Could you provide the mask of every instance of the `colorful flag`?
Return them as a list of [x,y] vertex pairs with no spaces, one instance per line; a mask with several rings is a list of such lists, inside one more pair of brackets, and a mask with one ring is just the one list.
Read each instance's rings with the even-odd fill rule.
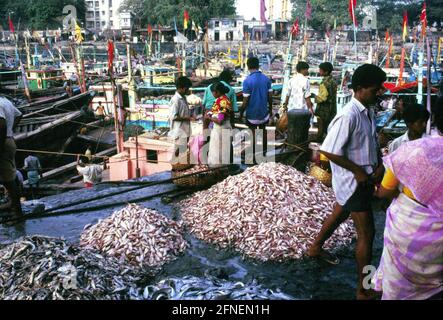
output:
[[114,54],[114,44],[112,40],[108,40],[108,72],[111,73],[112,73],[113,66]]
[[310,0],[308,0],[306,6],[306,12],[305,14],[307,19],[311,19],[312,15],[312,6]]
[[296,37],[299,34],[300,30],[299,23],[299,19],[297,18],[293,25],[291,30],[291,34]]
[[151,35],[152,35],[153,31],[152,25],[149,24],[148,27],[148,34]]
[[78,24],[76,20],[75,23],[75,40],[77,44],[79,44],[84,40],[82,34],[81,28]]
[[184,30],[187,30],[188,28],[189,21],[190,19],[189,14],[187,10],[185,10],[184,13]]
[[420,19],[422,27],[422,36],[424,37],[426,36],[427,20],[426,1],[425,3],[424,1],[423,6],[421,13]]
[[267,10],[265,0],[261,0],[260,5],[260,11],[261,21],[265,23],[267,22],[266,13]]
[[10,32],[15,33],[15,31],[13,23],[9,14],[8,19]]
[[357,26],[357,20],[355,12],[357,4],[357,0],[349,0],[349,10],[351,17],[352,20],[355,27]]
[[402,37],[404,43],[406,40],[406,38],[408,34],[408,18],[407,11],[404,12],[403,21],[403,30]]

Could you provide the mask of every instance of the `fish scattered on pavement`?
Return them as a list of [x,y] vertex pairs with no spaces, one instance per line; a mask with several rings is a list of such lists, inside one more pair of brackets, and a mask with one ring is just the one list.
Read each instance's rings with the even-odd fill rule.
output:
[[[137,289],[137,284],[141,279],[141,272],[136,272],[133,267],[123,263],[114,258],[105,257],[96,252],[80,249],[79,247],[67,244],[64,240],[38,236],[23,238],[0,249],[0,300],[120,300],[129,299],[129,293]],[[152,276],[151,271],[145,270],[145,276]]]
[[138,300],[294,300],[294,298],[285,294],[278,290],[274,291],[264,288],[255,281],[246,284],[239,282],[231,282],[212,277],[206,278],[189,277],[179,278],[172,277],[161,281],[155,285],[148,286],[139,293],[133,292],[131,299]]
[[182,224],[171,220],[154,210],[141,207],[142,206],[131,204],[126,207],[116,212],[110,217],[101,221],[97,224],[86,229],[81,235],[80,244],[81,248],[96,250],[108,256],[116,257],[122,261],[143,268],[159,268],[165,264],[175,260],[177,256],[184,252],[188,246],[182,235]]

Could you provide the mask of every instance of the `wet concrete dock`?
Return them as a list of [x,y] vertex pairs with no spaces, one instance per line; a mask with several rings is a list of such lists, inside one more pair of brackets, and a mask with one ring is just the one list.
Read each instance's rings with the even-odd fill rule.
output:
[[[191,245],[185,254],[173,262],[165,266],[157,276],[155,282],[167,277],[196,276],[202,277],[206,274],[214,275],[234,281],[246,282],[256,278],[262,285],[271,289],[280,289],[285,293],[300,299],[354,299],[357,275],[354,254],[354,243],[351,247],[340,250],[337,254],[341,260],[341,264],[337,266],[331,266],[327,264],[311,260],[293,261],[285,263],[262,263],[242,258],[241,255],[231,250],[221,250],[197,239],[188,233],[185,238]],[[0,243],[7,243],[25,235],[43,235],[53,237],[62,237],[73,243],[77,243],[85,226],[89,224],[93,224],[108,216],[125,205],[119,205],[113,208],[106,208],[100,210],[41,219],[30,220],[21,225],[7,228],[0,226]],[[57,207],[63,204],[72,203],[106,194],[127,190],[134,186],[115,186],[104,184],[92,190],[83,189],[49,197],[39,200],[47,209]],[[82,208],[88,208],[118,202],[131,202],[131,200],[171,191],[180,191],[175,185],[169,183],[155,186],[147,187],[134,191],[60,210],[60,211]],[[163,204],[159,197],[138,203],[146,207],[153,208],[173,219],[177,220],[181,217],[179,211],[175,206],[179,198],[175,198],[171,204]],[[374,259],[373,263],[376,267],[382,252],[385,215],[381,210],[376,210],[375,216],[377,233],[374,248]],[[170,172],[144,178],[144,181],[155,181],[166,180],[170,178]],[[374,207],[379,207],[377,202]]]

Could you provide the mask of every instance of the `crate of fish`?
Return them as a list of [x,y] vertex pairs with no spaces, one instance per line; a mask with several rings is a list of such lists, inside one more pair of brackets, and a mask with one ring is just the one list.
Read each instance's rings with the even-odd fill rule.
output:
[[229,170],[227,167],[215,168],[211,168],[206,165],[196,165],[189,169],[183,170],[172,170],[172,176],[174,184],[180,187],[184,187],[199,188],[207,187],[215,184],[219,182],[229,176]]

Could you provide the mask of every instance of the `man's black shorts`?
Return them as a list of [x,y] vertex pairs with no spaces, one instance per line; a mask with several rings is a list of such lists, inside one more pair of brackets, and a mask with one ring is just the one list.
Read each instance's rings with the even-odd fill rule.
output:
[[357,189],[351,197],[343,207],[343,209],[349,212],[368,212],[372,211],[372,207],[371,203],[375,189],[374,185],[368,182],[365,186],[359,185]]

